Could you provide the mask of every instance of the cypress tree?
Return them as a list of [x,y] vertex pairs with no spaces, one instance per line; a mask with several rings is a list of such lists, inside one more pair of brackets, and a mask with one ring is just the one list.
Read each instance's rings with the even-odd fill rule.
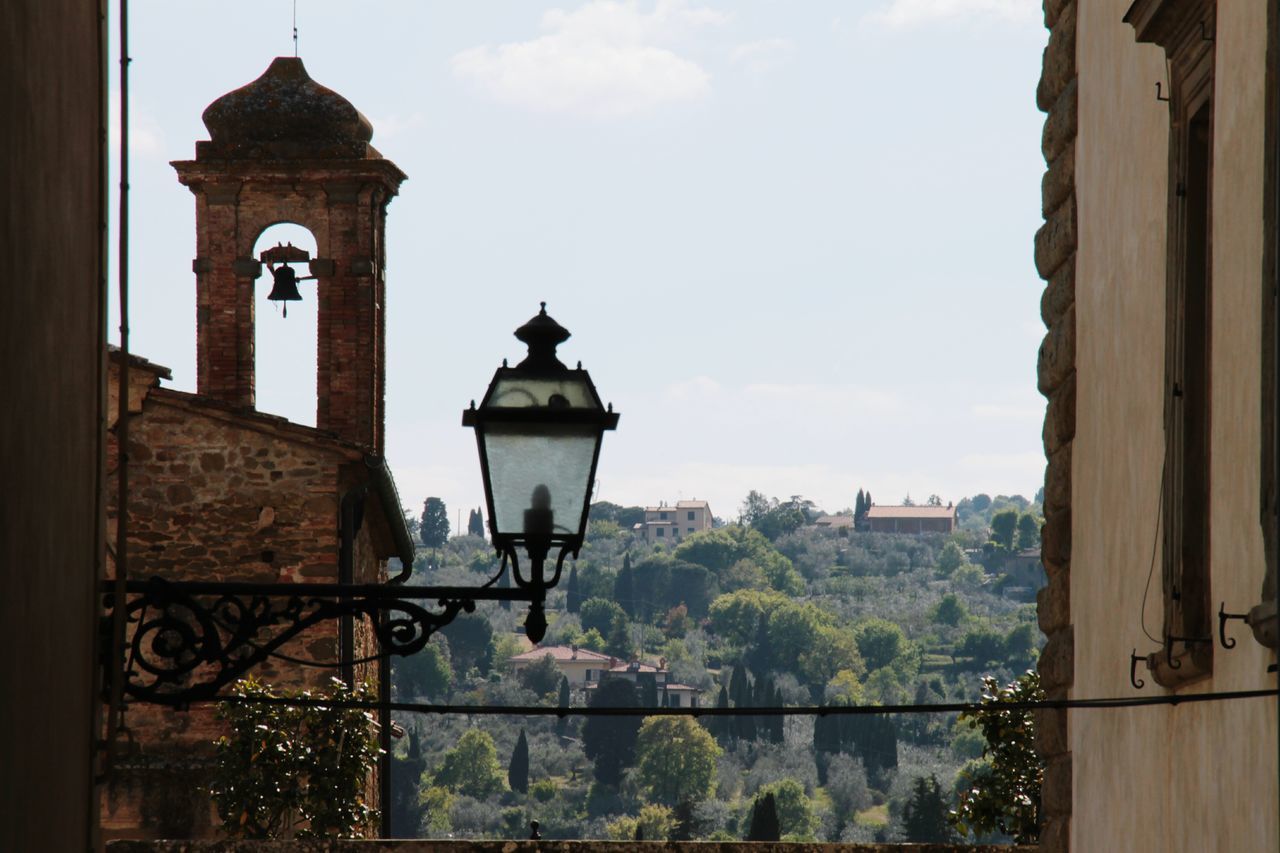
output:
[[658,707],[659,704],[657,686],[655,677],[651,675],[647,677],[640,676],[640,688],[642,705],[646,707]]
[[582,601],[576,568],[576,564],[571,566],[571,570],[567,584],[566,591],[566,610],[570,613],[579,613]]
[[508,770],[508,779],[511,790],[526,793],[528,789],[529,759],[529,749],[524,729],[522,728],[512,753]]
[[[747,679],[745,666],[739,664],[733,667],[729,684],[729,697],[734,708],[746,708],[750,706],[750,685]],[[747,738],[748,725],[749,717],[739,715],[728,718],[730,724],[729,730],[733,737],[739,739]]]
[[697,822],[694,812],[694,804],[688,800],[681,800],[676,805],[673,812],[674,827],[669,841],[691,841],[697,834]]
[[[752,706],[758,708],[765,707],[771,704],[772,694],[772,687],[767,677],[760,677],[756,679],[752,693]],[[754,737],[757,740],[770,738],[771,724],[771,718],[763,715],[753,717]]]
[[[708,728],[722,746],[727,744],[730,739],[733,718],[728,716],[717,716],[707,719]],[[716,704],[717,708],[726,709],[730,708],[729,695],[726,685],[721,684]]]
[[[570,688],[569,683],[566,677],[562,676],[559,687],[558,702],[558,708],[566,709],[570,707]],[[568,719],[565,715],[557,718],[556,727],[556,734],[563,738],[567,729]]]
[[[770,738],[771,742],[779,744],[783,743],[785,739],[785,718],[780,715],[770,717]],[[784,707],[785,704],[782,695],[781,689],[775,686],[772,692],[772,698],[770,704],[776,707]]]
[[628,615],[634,617],[636,613],[636,596],[634,586],[634,580],[629,553],[624,556],[624,562],[615,579],[614,588],[614,599]]
[[[511,584],[511,577],[512,571],[509,569],[502,572],[497,584],[498,588],[510,588]],[[511,604],[510,600],[503,600],[499,602],[500,607],[505,610],[510,610]]]
[[745,661],[755,672],[765,672],[774,668],[773,652],[771,638],[769,632],[767,619],[762,615],[758,624],[755,637],[745,656]]
[[749,830],[745,841],[780,841],[780,830],[775,799],[773,793],[768,793],[761,799],[757,799],[753,805]]

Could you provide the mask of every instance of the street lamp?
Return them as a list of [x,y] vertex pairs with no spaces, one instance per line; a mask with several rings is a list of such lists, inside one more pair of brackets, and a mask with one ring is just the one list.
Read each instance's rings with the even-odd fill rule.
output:
[[[577,556],[583,541],[588,518],[590,494],[604,431],[615,429],[620,416],[604,406],[586,370],[568,368],[557,358],[556,347],[571,335],[547,314],[543,302],[541,312],[514,332],[528,347],[528,356],[515,367],[499,367],[478,409],[474,401],[463,414],[462,425],[475,428],[485,492],[492,543],[504,560],[510,562],[515,583],[532,594],[525,634],[534,642],[542,641],[547,626],[543,608],[546,591],[558,584],[565,555]],[[545,576],[544,562],[553,547],[560,547],[552,577]],[[528,576],[521,571],[516,551],[522,545],[529,557]]]

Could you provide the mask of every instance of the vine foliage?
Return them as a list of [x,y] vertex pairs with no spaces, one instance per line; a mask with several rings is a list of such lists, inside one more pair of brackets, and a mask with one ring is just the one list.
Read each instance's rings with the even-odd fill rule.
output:
[[[379,751],[372,715],[364,710],[320,705],[304,707],[248,701],[231,701],[219,703],[216,714],[231,730],[215,742],[216,765],[210,791],[225,831],[230,837],[244,839],[362,837],[373,829],[379,813],[369,805],[370,779]],[[366,684],[351,688],[334,678],[330,690],[280,691],[251,677],[236,682],[231,693],[242,700],[292,698],[375,701],[377,692]]]
[[961,835],[1001,833],[1011,836],[1017,843],[1036,843],[1039,835],[1039,812],[1044,765],[1035,748],[1035,732],[1033,710],[1007,708],[1007,704],[1044,700],[1037,672],[1029,671],[1002,688],[993,676],[983,678],[983,709],[959,715],[972,728],[980,729],[986,742],[982,760],[963,770],[966,779],[958,794],[958,806],[948,817]]

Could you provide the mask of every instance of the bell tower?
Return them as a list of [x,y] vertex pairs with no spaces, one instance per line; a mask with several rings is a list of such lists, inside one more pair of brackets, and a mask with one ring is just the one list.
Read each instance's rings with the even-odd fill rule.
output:
[[262,260],[251,257],[254,245],[264,230],[282,221],[307,227],[316,241],[317,257],[309,261],[315,289],[304,285],[303,296],[318,299],[316,425],[382,455],[385,383],[385,211],[406,175],[370,145],[372,125],[348,100],[310,79],[300,58],[276,58],[260,78],[215,100],[202,115],[211,139],[197,142],[195,160],[172,162],[180,180],[196,197],[197,375],[197,393],[240,406],[255,406],[255,285],[263,272]]

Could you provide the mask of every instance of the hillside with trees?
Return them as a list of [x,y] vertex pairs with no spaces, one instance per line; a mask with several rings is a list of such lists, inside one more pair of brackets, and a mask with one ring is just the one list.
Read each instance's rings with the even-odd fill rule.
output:
[[[450,625],[418,656],[393,660],[393,699],[438,704],[568,707],[590,704],[641,709],[635,716],[429,716],[397,713],[396,722],[409,733],[396,744],[393,781],[397,836],[527,839],[530,820],[538,820],[543,838],[742,839],[757,831],[799,841],[941,840],[955,836],[945,814],[958,806],[957,792],[987,771],[982,732],[951,714],[877,714],[809,716],[645,717],[642,710],[660,701],[652,684],[608,677],[594,690],[572,689],[550,657],[514,673],[509,658],[530,648],[518,628],[523,609],[485,602]],[[991,684],[1007,684],[1035,665],[1040,643],[1034,604],[1006,594],[1001,572],[1009,556],[1038,544],[1039,504],[1021,497],[975,495],[956,503],[961,528],[951,535],[843,534],[813,526],[819,510],[800,498],[781,501],[752,492],[736,522],[689,536],[674,546],[646,545],[630,533],[640,508],[593,505],[586,545],[548,601],[545,647],[563,645],[666,666],[672,681],[698,688],[702,707],[867,706],[979,701]],[[427,534],[412,584],[476,584],[498,572],[494,554],[472,523],[467,534],[443,539]],[[422,521],[444,515],[431,505]]]

